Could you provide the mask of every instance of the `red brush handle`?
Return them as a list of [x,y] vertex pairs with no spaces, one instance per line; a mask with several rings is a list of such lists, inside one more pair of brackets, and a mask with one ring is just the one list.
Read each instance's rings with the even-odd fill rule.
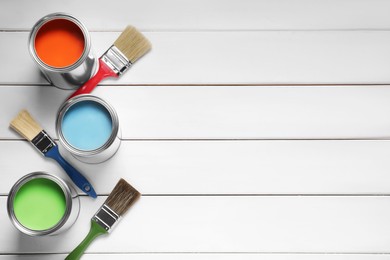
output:
[[99,60],[99,69],[97,73],[91,78],[81,87],[72,94],[68,99],[69,99],[81,94],[88,94],[92,92],[93,90],[98,84],[100,82],[104,79],[108,77],[118,77],[118,75],[100,59]]

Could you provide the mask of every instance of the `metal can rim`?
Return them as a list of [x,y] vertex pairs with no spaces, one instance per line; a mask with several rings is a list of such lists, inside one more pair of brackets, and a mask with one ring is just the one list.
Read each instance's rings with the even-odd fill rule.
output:
[[[29,50],[30,54],[35,61],[41,66],[50,71],[57,72],[67,72],[72,70],[80,66],[89,54],[90,53],[91,45],[90,35],[85,25],[75,17],[70,14],[62,12],[55,12],[57,13],[52,13],[45,16],[38,20],[32,28],[31,33],[30,31],[28,46],[29,44]],[[55,19],[65,19],[73,22],[79,27],[83,34],[85,43],[84,49],[82,54],[78,60],[70,66],[62,67],[56,67],[50,66],[45,63],[40,59],[36,53],[35,48],[35,38],[37,33],[42,26],[46,23]]]
[[[60,178],[54,175],[41,171],[36,171],[23,176],[14,184],[9,193],[7,201],[7,209],[9,217],[12,223],[22,232],[28,235],[33,236],[41,236],[48,235],[55,232],[63,227],[69,218],[71,213],[72,207],[72,197],[70,188],[67,183]],[[55,182],[62,190],[65,196],[66,206],[66,210],[63,217],[61,219],[56,225],[48,229],[44,230],[36,230],[30,229],[21,224],[16,217],[13,207],[13,203],[16,195],[20,188],[29,181],[38,178],[43,178],[48,179]]]
[[[113,144],[118,135],[119,129],[119,120],[116,112],[114,108],[107,102],[103,99],[99,97],[93,95],[87,94],[83,94],[74,97],[68,100],[60,107],[57,115],[56,126],[56,131],[60,141],[68,151],[75,155],[83,157],[88,157],[96,155],[104,151]],[[82,101],[93,101],[103,106],[109,113],[111,117],[112,123],[112,131],[110,136],[106,142],[100,147],[94,150],[84,150],[78,149],[70,144],[63,135],[62,130],[62,124],[63,118],[66,113],[70,107]]]

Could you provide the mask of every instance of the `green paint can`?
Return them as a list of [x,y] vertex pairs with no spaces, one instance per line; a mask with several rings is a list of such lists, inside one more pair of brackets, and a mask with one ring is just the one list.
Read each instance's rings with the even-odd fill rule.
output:
[[79,198],[72,187],[68,185],[65,181],[53,175],[42,172],[35,172],[27,175],[18,180],[12,188],[8,196],[7,207],[9,216],[12,222],[17,229],[26,234],[32,236],[37,236],[54,235],[66,230],[74,223],[77,218],[79,212],[80,206]]

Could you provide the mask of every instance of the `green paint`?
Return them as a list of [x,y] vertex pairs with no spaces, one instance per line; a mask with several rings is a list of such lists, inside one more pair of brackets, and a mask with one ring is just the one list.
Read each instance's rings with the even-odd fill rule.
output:
[[65,213],[66,209],[66,201],[65,196],[60,186],[52,180],[43,178],[38,178],[27,182],[17,191],[14,200],[14,211],[17,219],[24,227],[34,230],[45,230],[53,227],[61,220]]

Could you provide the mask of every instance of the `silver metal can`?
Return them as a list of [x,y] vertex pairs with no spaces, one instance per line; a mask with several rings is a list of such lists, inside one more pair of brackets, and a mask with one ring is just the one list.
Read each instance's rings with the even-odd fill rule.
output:
[[[81,161],[87,163],[100,163],[105,161],[112,157],[116,153],[120,146],[121,140],[121,133],[117,113],[111,105],[102,99],[93,95],[87,94],[76,96],[66,101],[60,108],[57,116],[56,127],[57,134],[60,142],[63,146],[72,156]],[[111,122],[111,129],[108,137],[102,145],[93,149],[86,149],[78,147],[67,140],[66,135],[64,132],[64,119],[68,111],[82,102],[91,102],[104,108],[108,114]],[[80,136],[82,129],[80,132],[75,134],[76,136]],[[92,135],[94,133],[88,133]]]
[[[53,13],[41,18],[32,28],[29,38],[29,51],[32,57],[48,81],[58,88],[65,89],[77,89],[87,81],[96,73],[98,66],[97,59],[92,50],[90,36],[87,29],[78,19],[71,15],[66,13]],[[53,21],[62,19],[69,21],[75,25],[81,31],[84,38],[84,49],[77,61],[72,64],[62,67],[58,67],[49,65],[43,61],[41,59],[37,53],[35,44],[37,34],[43,26]]]
[[[73,225],[77,218],[79,214],[80,208],[80,203],[79,198],[75,190],[63,180],[51,174],[44,172],[34,172],[29,174],[28,174],[18,180],[11,189],[8,197],[7,204],[7,208],[9,217],[14,226],[20,231],[25,234],[32,236],[39,236],[56,235],[68,229]],[[44,179],[49,180],[56,184],[62,190],[65,200],[65,212],[60,220],[53,226],[47,229],[43,229],[38,230],[29,228],[22,224],[18,219],[15,213],[14,206],[15,198],[19,190],[26,184],[31,181],[38,179]]]

